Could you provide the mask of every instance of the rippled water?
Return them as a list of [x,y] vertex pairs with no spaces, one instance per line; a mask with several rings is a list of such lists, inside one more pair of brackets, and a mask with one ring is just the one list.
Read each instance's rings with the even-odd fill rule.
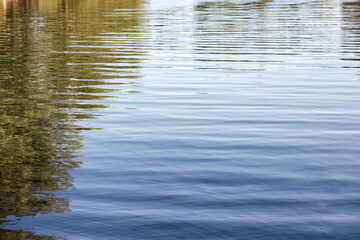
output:
[[256,239],[360,239],[360,93],[360,1],[265,0],[261,1],[221,0],[188,0],[184,1],[134,0],[1,0],[0,14],[0,239]]

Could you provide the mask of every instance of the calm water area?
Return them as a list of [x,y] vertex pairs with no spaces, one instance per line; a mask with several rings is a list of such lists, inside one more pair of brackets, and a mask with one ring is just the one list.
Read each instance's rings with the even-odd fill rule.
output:
[[0,0],[0,240],[38,239],[43,240],[69,239],[74,240],[200,239],[349,240],[360,239],[360,1],[320,0],[168,0]]

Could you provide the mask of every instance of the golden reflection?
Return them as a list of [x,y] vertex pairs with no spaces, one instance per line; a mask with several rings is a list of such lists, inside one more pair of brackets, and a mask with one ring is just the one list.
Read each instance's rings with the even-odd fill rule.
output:
[[[2,0],[0,27],[0,201],[0,227],[6,223],[8,216],[20,217],[48,213],[62,213],[69,210],[69,199],[58,191],[71,188],[73,180],[68,171],[82,164],[76,158],[82,145],[81,130],[89,129],[78,125],[77,120],[97,117],[90,110],[108,107],[100,102],[109,97],[109,92],[114,91],[114,84],[138,84],[140,63],[143,53],[137,46],[141,46],[141,39],[136,39],[132,42],[100,41],[101,34],[105,32],[118,33],[125,32],[137,32],[143,21],[140,14],[108,16],[114,9],[132,9],[140,7],[141,1],[123,0],[68,0],[10,1]],[[0,230],[0,239],[56,239],[50,236],[36,236],[31,233],[20,231]],[[119,50],[122,44],[132,46]]]
[[66,240],[66,238],[51,236],[37,235],[31,232],[26,231],[10,230],[4,230],[0,231],[0,239],[5,240],[20,240],[24,239],[49,240]]
[[7,0],[2,0],[2,7],[4,11],[6,11],[7,5]]

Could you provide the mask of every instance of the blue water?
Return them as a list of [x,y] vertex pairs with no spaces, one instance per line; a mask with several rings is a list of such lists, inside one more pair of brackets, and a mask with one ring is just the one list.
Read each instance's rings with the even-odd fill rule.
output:
[[[85,85],[94,89],[85,91],[90,97],[77,98],[75,103],[92,106],[84,109],[70,105],[58,107],[66,111],[92,115],[73,120],[80,131],[82,147],[76,155],[82,166],[69,170],[73,187],[58,192],[69,200],[69,210],[61,212],[53,210],[19,216],[8,214],[2,229],[31,233],[35,239],[114,239],[337,239],[360,239],[360,37],[360,3],[339,1],[278,0],[270,1],[171,1],[167,3],[155,0],[143,1],[79,1],[70,1],[61,15],[44,3],[24,7],[34,34],[34,42],[27,50],[29,55],[44,56],[45,68],[38,67],[34,76],[41,76],[51,82],[66,79],[72,82],[59,92]],[[15,20],[1,22],[1,29],[15,28],[8,22],[24,22],[15,14],[5,14],[10,9],[8,4],[2,15]],[[20,28],[1,31],[0,39],[25,30]],[[34,57],[34,62],[35,66],[43,66],[40,57]],[[64,30],[59,34],[59,27],[65,23]],[[64,62],[64,69],[55,67]],[[78,87],[76,96],[83,95]]]

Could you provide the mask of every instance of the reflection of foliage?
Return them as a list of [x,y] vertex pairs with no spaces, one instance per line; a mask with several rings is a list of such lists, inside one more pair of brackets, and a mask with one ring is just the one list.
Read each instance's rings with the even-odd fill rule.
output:
[[25,51],[29,46],[28,35],[15,34],[19,31],[10,31],[8,41],[0,47],[6,54],[6,59],[1,58],[0,77],[0,138],[0,197],[1,201],[0,210],[0,217],[4,218],[9,215],[21,216],[52,212],[65,212],[68,208],[68,199],[57,195],[55,191],[65,189],[71,186],[71,178],[67,170],[79,166],[79,162],[73,160],[74,154],[81,146],[79,133],[73,129],[74,125],[71,120],[71,116],[58,108],[59,102],[54,96],[51,83],[42,70],[44,63],[31,56],[26,56],[18,53]]
[[[79,166],[80,162],[75,160],[76,154],[81,149],[81,138],[80,131],[84,129],[77,125],[77,120],[95,117],[89,110],[107,107],[95,102],[108,97],[106,93],[113,90],[109,88],[105,89],[104,85],[110,86],[106,79],[126,79],[121,83],[110,82],[112,84],[122,84],[133,83],[137,77],[138,59],[135,55],[141,51],[125,52],[112,52],[111,48],[106,49],[106,55],[100,46],[105,44],[87,38],[96,35],[102,30],[115,31],[120,32],[125,29],[130,29],[139,24],[137,15],[117,17],[105,20],[116,23],[103,26],[103,14],[114,9],[129,8],[139,5],[139,1],[125,0],[61,0],[17,1],[9,1],[0,21],[0,223],[6,224],[5,219],[9,216],[33,216],[40,213],[63,212],[69,210],[69,200],[57,192],[72,187],[72,179],[68,171]],[[23,231],[0,230],[0,239],[58,239],[54,237],[38,236]],[[120,62],[132,63],[125,70],[115,64]],[[76,36],[80,47],[74,42],[70,48],[71,36]],[[57,20],[48,22],[47,17]]]
[[18,240],[22,239],[33,240],[55,240],[66,239],[52,236],[46,236],[36,235],[30,232],[21,231],[15,230],[3,230],[1,231],[0,232],[0,239],[5,240]]

